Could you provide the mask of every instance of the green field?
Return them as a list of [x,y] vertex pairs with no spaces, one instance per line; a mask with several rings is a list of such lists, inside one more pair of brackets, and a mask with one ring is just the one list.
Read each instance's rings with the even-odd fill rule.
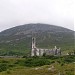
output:
[[40,57],[26,58],[0,58],[0,75],[75,75],[75,56],[73,55],[69,56],[60,56],[62,57],[54,56]]

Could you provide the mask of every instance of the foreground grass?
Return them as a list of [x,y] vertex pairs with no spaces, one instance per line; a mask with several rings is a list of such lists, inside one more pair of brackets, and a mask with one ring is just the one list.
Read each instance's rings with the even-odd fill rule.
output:
[[[74,58],[75,60],[75,58],[71,57],[70,57],[72,60],[73,61],[67,60],[69,62],[63,61],[66,60],[64,59],[68,57],[66,57],[64,58],[63,56],[60,60],[60,58],[53,58],[51,59],[47,58],[47,61],[48,59],[51,63],[47,65],[44,65],[40,66],[42,65],[39,66],[35,65],[37,66],[28,66],[28,67],[23,64],[23,62],[26,62],[24,61],[29,59],[21,58],[0,58],[0,64],[3,64],[1,63],[6,64],[8,65],[8,68],[4,71],[0,72],[0,75],[75,75],[74,71],[75,73],[75,64],[73,60]],[[32,59],[31,57],[32,61],[33,62],[38,63],[36,62],[34,62],[37,60],[35,59],[39,59],[41,58],[34,58]],[[19,63],[16,63],[17,60]],[[30,61],[29,65],[30,65],[30,62],[32,64]],[[34,61],[32,60],[36,60]]]
[[[74,64],[69,64],[61,67],[59,64],[53,64],[51,65],[47,65],[40,67],[31,68],[23,67],[19,67],[19,66],[10,70],[5,71],[0,73],[0,75],[59,75],[60,72],[60,75],[74,75]],[[52,67],[53,66],[55,67]],[[52,69],[51,70],[51,68],[52,68]]]

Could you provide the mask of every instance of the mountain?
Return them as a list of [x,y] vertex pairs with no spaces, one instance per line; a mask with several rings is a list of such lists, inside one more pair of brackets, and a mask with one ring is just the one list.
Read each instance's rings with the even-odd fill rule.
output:
[[0,55],[24,55],[30,53],[31,49],[31,40],[32,36],[35,36],[36,38],[36,43],[37,47],[42,48],[53,48],[55,46],[60,47],[62,51],[70,51],[75,50],[74,43],[75,39],[74,35],[74,31],[70,30],[69,29],[57,26],[45,24],[41,24],[40,23],[36,24],[28,24],[15,27],[11,28],[1,32],[0,35]]

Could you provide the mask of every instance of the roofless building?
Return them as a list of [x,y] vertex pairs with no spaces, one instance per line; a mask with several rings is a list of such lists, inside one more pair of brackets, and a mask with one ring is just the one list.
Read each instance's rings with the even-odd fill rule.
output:
[[36,45],[36,38],[34,37],[32,37],[32,45],[31,56],[43,56],[43,54],[50,55],[61,55],[61,51],[59,47],[58,49],[56,46],[52,49],[47,49],[37,48]]

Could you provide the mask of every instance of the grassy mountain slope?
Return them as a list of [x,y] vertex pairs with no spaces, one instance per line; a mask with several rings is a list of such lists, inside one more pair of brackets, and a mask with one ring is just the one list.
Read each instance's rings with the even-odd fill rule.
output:
[[37,45],[37,47],[44,48],[53,48],[56,44],[56,46],[61,48],[62,51],[71,51],[75,49],[74,44],[74,39],[75,41],[74,35],[74,31],[67,29],[62,27],[56,26],[45,24],[25,24],[27,25],[23,25],[8,29],[0,33],[0,55],[23,55],[28,54],[31,50],[31,37],[34,36],[36,37]]

